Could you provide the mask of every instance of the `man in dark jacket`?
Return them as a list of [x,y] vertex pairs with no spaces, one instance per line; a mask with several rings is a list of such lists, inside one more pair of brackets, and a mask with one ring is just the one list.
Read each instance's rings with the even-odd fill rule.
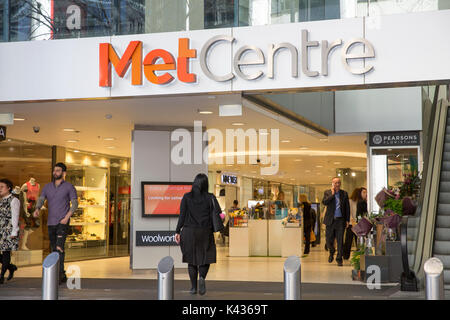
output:
[[331,190],[326,190],[324,193],[324,197],[322,202],[327,208],[323,223],[326,225],[326,241],[329,252],[329,264],[333,261],[335,252],[334,241],[337,240],[337,253],[336,260],[339,266],[343,266],[343,243],[344,229],[348,226],[350,218],[350,211],[349,200],[347,192],[340,189],[341,185],[341,180],[337,177],[332,180],[332,186]]

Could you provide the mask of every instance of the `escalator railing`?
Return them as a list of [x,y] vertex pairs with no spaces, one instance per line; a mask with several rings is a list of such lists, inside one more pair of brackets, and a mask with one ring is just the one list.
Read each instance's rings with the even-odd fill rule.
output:
[[[420,202],[415,215],[409,217],[402,222],[402,243],[405,275],[409,276],[410,278],[414,275],[420,286],[423,286],[424,273],[423,268],[423,263],[433,255],[433,249],[437,208],[438,209],[440,176],[444,146],[447,123],[447,116],[449,105],[448,101],[443,100],[437,101],[436,96],[435,99],[429,125],[429,135],[423,139],[427,139],[426,148],[423,152],[424,156],[424,168],[422,174],[422,185],[420,195]],[[408,260],[408,266],[405,265]]]

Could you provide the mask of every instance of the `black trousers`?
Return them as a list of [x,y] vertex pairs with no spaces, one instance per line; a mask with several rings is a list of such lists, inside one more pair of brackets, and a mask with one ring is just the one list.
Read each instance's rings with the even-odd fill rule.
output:
[[5,277],[4,276],[7,270],[10,270],[10,273],[14,265],[10,263],[11,261],[11,251],[2,251],[2,254],[0,254],[0,260],[2,264],[1,271],[1,277]]
[[311,233],[312,227],[313,226],[305,224],[304,227],[305,246],[304,250],[304,254],[309,254],[310,250],[310,246],[311,240],[310,242],[311,237]]
[[[60,275],[65,274],[64,266],[65,252],[65,243],[69,227],[68,223],[65,225],[63,224],[59,224],[55,226],[48,226],[48,233],[50,242],[51,252],[59,252],[59,260],[60,264],[59,271]],[[61,248],[63,251],[58,250],[57,247]]]
[[197,282],[198,274],[200,274],[200,277],[206,279],[207,274],[209,270],[210,265],[209,264],[198,266],[190,264],[188,264],[188,268],[189,276],[191,281],[192,287],[193,288],[197,289]]
[[336,252],[334,245],[335,238],[337,243],[337,252],[336,261],[342,262],[343,258],[343,241],[345,226],[346,224],[344,218],[336,218],[332,224],[326,227],[326,239],[327,247],[331,256]]

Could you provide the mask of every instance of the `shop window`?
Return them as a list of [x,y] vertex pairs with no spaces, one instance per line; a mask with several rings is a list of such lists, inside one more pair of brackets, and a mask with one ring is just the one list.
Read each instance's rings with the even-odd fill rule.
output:
[[21,206],[19,224],[20,231],[19,238],[19,250],[12,253],[12,259],[13,263],[19,266],[41,264],[44,256],[49,245],[47,233],[47,211],[44,207],[38,219],[31,216],[35,209],[36,202],[44,185],[51,182],[52,162],[52,147],[29,142],[10,139],[0,142],[0,151],[1,155],[0,166],[0,177],[9,179],[13,183],[14,187],[13,194],[21,201]]

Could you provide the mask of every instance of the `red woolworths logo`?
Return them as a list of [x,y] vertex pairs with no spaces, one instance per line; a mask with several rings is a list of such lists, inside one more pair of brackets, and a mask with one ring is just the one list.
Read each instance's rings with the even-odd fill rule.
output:
[[[101,43],[99,50],[100,61],[99,84],[102,87],[111,87],[112,83],[111,78],[111,63],[119,77],[123,78],[131,65],[131,81],[132,85],[142,85],[142,65],[144,69],[144,74],[148,81],[155,84],[167,84],[173,81],[174,77],[168,72],[158,76],[154,71],[177,70],[177,76],[180,81],[188,83],[192,83],[196,82],[196,75],[189,72],[189,58],[197,58],[197,50],[193,49],[189,49],[189,38],[179,38],[179,44],[178,57],[176,63],[172,54],[166,50],[160,49],[156,49],[151,51],[147,54],[142,62],[142,41],[131,41],[120,59],[118,55],[110,43]],[[159,64],[155,63],[160,59],[165,63]],[[178,68],[176,66],[177,62]]]

